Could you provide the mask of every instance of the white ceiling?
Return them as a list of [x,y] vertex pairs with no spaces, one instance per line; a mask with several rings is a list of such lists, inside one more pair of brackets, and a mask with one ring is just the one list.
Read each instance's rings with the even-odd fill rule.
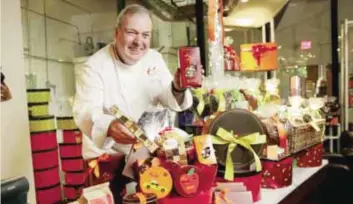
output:
[[224,26],[250,27],[260,27],[271,20],[289,0],[249,0],[246,4],[239,1],[230,13],[229,16],[224,18]]

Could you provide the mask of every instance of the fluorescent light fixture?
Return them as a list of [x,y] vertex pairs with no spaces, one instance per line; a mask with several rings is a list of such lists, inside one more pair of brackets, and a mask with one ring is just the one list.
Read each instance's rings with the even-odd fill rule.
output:
[[224,29],[225,32],[229,32],[233,30],[232,28],[224,28]]
[[249,26],[253,24],[255,20],[250,18],[238,18],[234,19],[235,24],[239,26]]
[[246,3],[250,0],[241,0],[242,3]]

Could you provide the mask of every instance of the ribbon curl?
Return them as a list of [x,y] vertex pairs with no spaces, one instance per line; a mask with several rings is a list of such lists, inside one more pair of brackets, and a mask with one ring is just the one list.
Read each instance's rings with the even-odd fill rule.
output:
[[255,160],[256,171],[258,172],[262,170],[260,158],[251,146],[251,145],[260,144],[266,143],[266,135],[260,135],[260,133],[254,133],[241,137],[239,137],[231,132],[229,132],[222,128],[219,128],[217,131],[216,136],[212,136],[212,140],[213,144],[224,145],[224,144],[228,144],[228,148],[226,158],[226,166],[225,173],[224,177],[226,180],[233,181],[234,177],[234,166],[231,155],[235,148],[239,145],[243,146],[243,147],[252,152],[253,155]]

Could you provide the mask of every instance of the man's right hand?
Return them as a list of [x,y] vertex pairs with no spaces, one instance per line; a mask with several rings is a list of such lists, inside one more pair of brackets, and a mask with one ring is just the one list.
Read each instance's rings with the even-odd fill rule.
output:
[[113,138],[117,143],[124,144],[133,144],[137,143],[136,137],[119,121],[117,120],[113,120],[110,125],[108,129],[107,135]]

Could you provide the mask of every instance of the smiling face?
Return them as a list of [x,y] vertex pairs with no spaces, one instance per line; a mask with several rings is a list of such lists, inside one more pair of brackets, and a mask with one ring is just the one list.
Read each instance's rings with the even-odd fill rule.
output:
[[115,36],[116,40],[116,45],[119,56],[124,64],[132,65],[138,62],[147,52],[150,46],[151,35],[152,29],[152,22],[149,15],[145,13],[136,13],[134,14],[128,14],[124,16],[121,23],[119,27],[116,28],[116,32]]

